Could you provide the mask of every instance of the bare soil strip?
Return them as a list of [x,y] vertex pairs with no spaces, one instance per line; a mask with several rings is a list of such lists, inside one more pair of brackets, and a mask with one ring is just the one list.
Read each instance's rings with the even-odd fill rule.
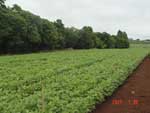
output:
[[140,65],[130,76],[127,80],[124,85],[123,85],[119,88],[118,89],[112,96],[107,99],[104,103],[96,105],[96,109],[91,112],[92,113],[150,113],[150,57],[147,57]]

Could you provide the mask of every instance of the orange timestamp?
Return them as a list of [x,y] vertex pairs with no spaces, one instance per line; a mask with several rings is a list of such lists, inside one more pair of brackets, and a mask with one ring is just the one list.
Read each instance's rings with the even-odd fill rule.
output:
[[131,105],[139,105],[139,100],[137,99],[129,99],[126,101],[125,101],[121,99],[113,99],[112,101],[112,105],[122,105],[126,103],[126,104]]

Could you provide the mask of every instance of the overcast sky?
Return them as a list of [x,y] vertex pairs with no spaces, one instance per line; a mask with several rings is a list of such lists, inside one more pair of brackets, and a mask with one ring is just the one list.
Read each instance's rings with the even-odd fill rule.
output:
[[82,28],[84,26],[92,26],[95,32],[96,31],[103,32],[105,31],[112,34],[116,34],[116,33],[119,29],[127,32],[130,38],[138,39],[136,38],[145,39],[150,38],[150,0],[7,0],[6,4],[10,6],[13,4],[17,4],[21,6],[22,8],[40,16],[43,18],[47,18],[51,21],[53,21],[57,19],[62,19],[64,24],[67,26],[73,26],[78,28]]

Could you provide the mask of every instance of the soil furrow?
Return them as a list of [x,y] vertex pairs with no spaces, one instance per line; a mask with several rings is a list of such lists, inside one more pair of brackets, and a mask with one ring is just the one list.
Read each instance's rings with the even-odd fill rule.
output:
[[96,108],[90,113],[150,113],[150,59],[148,56],[140,65],[130,76],[125,83],[125,84],[118,88],[118,89],[112,96],[107,99],[104,103],[96,105]]

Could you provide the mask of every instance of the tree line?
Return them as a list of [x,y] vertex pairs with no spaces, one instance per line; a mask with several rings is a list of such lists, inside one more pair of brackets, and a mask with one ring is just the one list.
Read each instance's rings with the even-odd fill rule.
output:
[[92,27],[88,26],[84,26],[82,29],[78,29],[73,27],[65,27],[62,21],[62,20],[59,19],[54,22],[52,22],[46,19],[44,19],[39,16],[35,15],[30,12],[24,10],[19,6],[15,4],[14,6],[10,8],[5,6],[5,0],[0,0],[0,53],[20,53],[36,51],[43,50],[47,50],[64,49],[68,48],[79,49],[101,48],[128,48],[129,46],[128,36],[127,36],[126,32],[118,31],[117,35],[111,35],[105,32],[102,33],[93,31]]

